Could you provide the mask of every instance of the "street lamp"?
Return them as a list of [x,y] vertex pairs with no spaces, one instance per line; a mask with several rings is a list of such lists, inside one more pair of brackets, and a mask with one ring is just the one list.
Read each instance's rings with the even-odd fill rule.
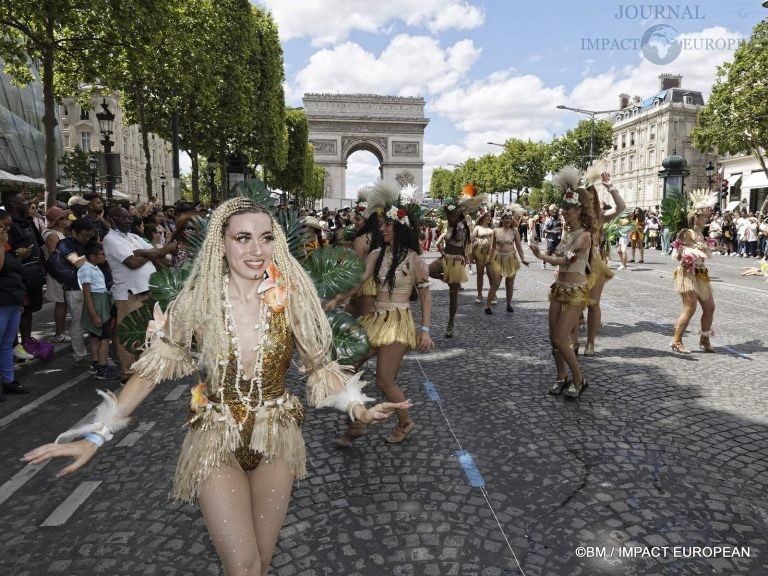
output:
[[111,164],[110,160],[111,148],[114,143],[110,138],[113,133],[113,124],[115,116],[109,109],[108,105],[104,97],[101,105],[102,111],[96,113],[100,131],[104,138],[100,143],[104,146],[105,166],[105,176],[106,184],[107,202],[111,204],[113,186],[111,170]]
[[706,173],[708,182],[708,189],[711,190],[712,188],[712,184],[713,176],[715,172],[715,169],[711,161],[712,160],[709,160],[705,168]]
[[162,173],[160,177],[161,189],[161,201],[163,209],[165,209],[166,204],[165,197],[165,191],[166,181],[167,179],[165,173]]
[[490,145],[498,146],[504,148],[505,148],[505,144],[496,143],[494,142],[488,141],[487,144]]
[[96,178],[98,171],[98,161],[96,157],[92,154],[89,160],[89,167],[91,179],[91,190],[92,194],[96,194]]
[[214,177],[215,177],[215,167],[217,163],[216,157],[212,154],[207,160],[207,169],[209,177],[210,185],[210,196],[211,206],[214,207],[218,204],[217,193]]
[[685,189],[685,179],[690,173],[687,167],[687,160],[682,156],[677,154],[676,147],[671,155],[665,158],[662,162],[663,169],[658,172],[659,177],[663,179],[663,187],[662,198],[666,198],[673,189],[677,191],[682,195],[687,196]]
[[589,164],[591,166],[593,162],[594,154],[594,136],[595,116],[602,114],[608,114],[621,111],[616,109],[610,110],[595,111],[570,107],[563,105],[559,105],[555,108],[563,110],[567,110],[583,114],[589,116],[591,121]]

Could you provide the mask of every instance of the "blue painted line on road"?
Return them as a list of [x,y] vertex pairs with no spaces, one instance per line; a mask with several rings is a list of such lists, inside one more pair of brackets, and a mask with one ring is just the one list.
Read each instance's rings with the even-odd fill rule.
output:
[[427,394],[432,401],[439,401],[441,400],[438,392],[434,384],[430,380],[423,383]]
[[727,346],[721,346],[719,347],[729,352],[742,358],[748,359],[752,359],[749,355],[738,351],[731,347]]
[[456,456],[466,475],[471,486],[476,487],[481,487],[485,486],[484,478],[478,469],[471,455],[466,450],[460,450],[455,452]]

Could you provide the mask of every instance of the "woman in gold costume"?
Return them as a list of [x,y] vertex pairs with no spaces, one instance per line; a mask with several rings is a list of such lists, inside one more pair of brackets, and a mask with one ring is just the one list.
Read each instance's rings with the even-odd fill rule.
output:
[[[559,267],[556,282],[550,287],[549,333],[557,374],[556,379],[548,393],[555,395],[560,394],[564,389],[566,397],[577,398],[587,386],[587,381],[582,374],[576,353],[569,344],[569,336],[577,329],[579,314],[592,302],[586,280],[592,243],[590,231],[594,228],[594,218],[586,189],[578,187],[580,175],[576,167],[566,166],[553,178],[553,182],[565,190],[561,205],[565,222],[565,231],[554,255],[548,255],[541,252],[538,244],[531,244],[531,250],[537,258]],[[567,375],[567,367],[571,372],[571,380]]]
[[[58,476],[70,474],[88,462],[104,442],[127,424],[127,418],[159,382],[199,372],[201,382],[193,388],[188,432],[181,450],[172,492],[173,498],[186,501],[198,500],[207,527],[228,576],[267,574],[278,535],[286,513],[294,479],[305,476],[305,448],[300,428],[304,411],[298,399],[285,389],[285,374],[296,346],[308,375],[308,401],[313,406],[332,406],[350,413],[351,417],[369,423],[411,406],[409,402],[379,404],[367,410],[361,382],[331,359],[332,334],[313,285],[299,263],[291,256],[281,227],[266,210],[245,197],[227,201],[213,212],[205,240],[190,276],[179,295],[164,315],[158,305],[147,332],[149,346],[132,368],[135,373],[116,398],[107,392],[93,422],[62,434],[55,444],[40,446],[24,456],[28,462],[39,463],[53,457],[72,457],[75,461],[62,469]],[[57,443],[84,435],[84,439],[69,443]],[[199,359],[192,356],[193,340]]]
[[671,347],[674,352],[685,354],[690,353],[681,340],[683,335],[696,310],[698,301],[702,309],[699,345],[702,350],[711,353],[715,351],[710,342],[715,306],[709,275],[705,262],[711,255],[711,250],[714,245],[714,240],[703,236],[703,229],[709,218],[710,211],[717,201],[717,194],[704,190],[695,190],[690,195],[692,207],[688,214],[689,228],[681,229],[672,245],[673,255],[680,263],[674,272],[674,288],[681,296],[683,308],[675,326]]
[[514,312],[511,303],[514,291],[514,285],[516,274],[520,269],[521,263],[527,266],[529,264],[525,259],[520,236],[518,229],[520,218],[525,215],[525,210],[520,205],[512,205],[503,210],[501,216],[501,227],[494,230],[493,242],[492,261],[494,280],[489,292],[485,310],[485,314],[492,314],[491,304],[495,300],[497,291],[503,277],[505,281],[506,303],[506,312]]
[[[399,189],[385,182],[379,182],[372,189],[368,198],[368,213],[379,212],[384,245],[367,256],[363,284],[369,276],[375,278],[378,289],[374,310],[360,319],[376,358],[376,384],[393,406],[399,406],[406,399],[396,380],[403,357],[410,349],[418,349],[423,352],[434,347],[430,332],[430,324],[432,301],[427,267],[420,255],[417,216],[419,206],[410,212],[401,201]],[[416,427],[406,407],[397,410],[398,424],[384,442],[390,444],[402,443]],[[421,325],[417,330],[410,308],[410,295],[415,288],[418,292],[418,297],[421,303]],[[340,446],[348,446],[366,431],[351,426],[344,435],[335,442]],[[333,309],[349,295],[341,294],[326,302],[325,309]]]
[[494,236],[494,229],[492,223],[492,216],[491,212],[485,212],[479,216],[473,229],[471,235],[472,256],[476,265],[477,271],[477,294],[476,303],[483,303],[483,293],[484,276],[488,274],[489,286],[492,286],[494,282],[494,274],[490,259]]
[[601,312],[600,303],[603,289],[607,281],[613,278],[614,274],[609,268],[602,235],[603,225],[623,212],[626,207],[626,203],[617,189],[613,186],[610,174],[598,167],[588,169],[585,176],[588,181],[596,182],[598,177],[613,199],[614,206],[603,209],[596,190],[593,185],[587,187],[593,204],[592,211],[597,215],[593,232],[592,259],[590,265],[591,270],[588,280],[592,302],[588,309],[587,324],[587,340],[585,356],[593,356],[596,337],[601,324]]
[[639,207],[636,207],[631,217],[631,222],[635,225],[635,229],[630,233],[631,251],[631,258],[629,262],[634,263],[636,249],[639,249],[640,255],[639,263],[644,263],[644,241],[645,219],[645,211]]

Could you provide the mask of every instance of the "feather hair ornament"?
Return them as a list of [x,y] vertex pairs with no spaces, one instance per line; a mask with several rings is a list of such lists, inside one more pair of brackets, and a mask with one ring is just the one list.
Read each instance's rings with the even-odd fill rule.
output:
[[400,204],[399,199],[401,190],[395,183],[379,180],[371,187],[368,190],[367,202],[368,204],[364,214],[365,217],[369,217],[372,213],[378,210],[383,212],[389,206]]
[[601,174],[608,171],[606,165],[602,162],[597,162],[587,168],[584,174],[584,180],[593,186],[602,181]]
[[575,190],[579,187],[579,183],[581,178],[581,174],[577,167],[570,165],[566,165],[557,172],[552,178],[552,183],[563,190],[564,192],[568,190]]
[[107,441],[111,440],[113,433],[118,431],[127,427],[130,421],[130,418],[123,416],[118,405],[116,395],[110,391],[97,390],[97,393],[102,396],[104,400],[96,409],[94,419],[90,422],[71,429],[61,434],[56,438],[55,443],[58,444],[68,442],[75,438],[82,437],[90,433],[96,433],[102,435]]
[[691,203],[691,210],[695,212],[704,211],[714,208],[717,203],[718,197],[717,192],[706,189],[700,188],[692,191],[689,195],[689,199]]
[[462,209],[465,214],[469,214],[474,212],[482,206],[487,200],[487,196],[484,194],[478,194],[474,196],[463,196],[459,199],[458,204]]
[[527,214],[527,212],[524,207],[517,203],[511,203],[504,207],[501,214],[502,218],[506,216],[511,216],[515,218],[519,218]]

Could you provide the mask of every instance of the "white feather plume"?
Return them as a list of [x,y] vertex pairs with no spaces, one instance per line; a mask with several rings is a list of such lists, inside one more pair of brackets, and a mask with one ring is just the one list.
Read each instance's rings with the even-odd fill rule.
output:
[[584,179],[593,185],[601,182],[601,174],[608,171],[606,165],[602,161],[598,161],[593,164],[587,168],[584,174]]
[[59,435],[54,442],[57,444],[67,442],[79,437],[82,437],[90,433],[99,432],[106,426],[112,434],[127,427],[130,421],[130,418],[122,416],[115,394],[110,391],[97,390],[97,393],[103,397],[102,403],[96,408],[96,412],[93,421],[71,429]]
[[357,198],[358,202],[366,202],[370,193],[371,188],[369,186],[365,186],[365,187],[360,188],[357,193]]
[[378,209],[383,209],[387,205],[396,203],[400,194],[400,189],[395,183],[378,180],[369,190],[367,201],[368,205],[364,214],[366,218]]
[[577,167],[570,165],[566,165],[557,172],[552,178],[552,183],[564,191],[570,189],[575,190],[579,185],[581,174]]
[[717,204],[718,196],[716,192],[706,189],[700,188],[692,191],[689,195],[693,210],[702,210],[708,208],[713,208]]

